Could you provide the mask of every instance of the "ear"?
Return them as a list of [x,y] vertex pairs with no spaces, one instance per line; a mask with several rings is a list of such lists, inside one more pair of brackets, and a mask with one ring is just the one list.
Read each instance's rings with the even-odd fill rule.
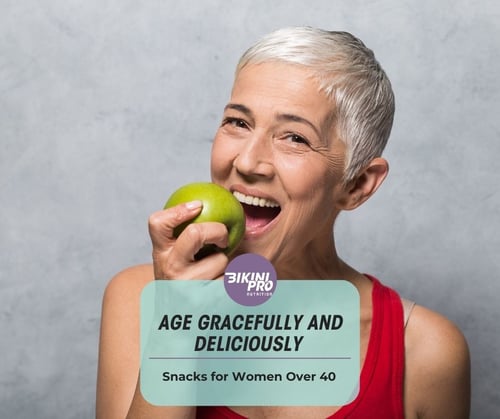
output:
[[378,157],[370,162],[359,174],[357,177],[346,186],[344,191],[345,195],[341,201],[341,209],[346,210],[352,210],[358,207],[372,196],[383,182],[388,174],[389,168],[388,162],[384,158]]

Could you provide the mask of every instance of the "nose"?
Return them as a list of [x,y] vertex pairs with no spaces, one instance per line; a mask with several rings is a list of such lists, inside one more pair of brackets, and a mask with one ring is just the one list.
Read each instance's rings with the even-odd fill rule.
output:
[[246,139],[244,144],[237,155],[233,162],[233,166],[239,174],[249,179],[271,179],[274,175],[274,167],[272,158],[273,156],[271,144],[271,138],[264,134],[260,135],[255,132],[252,137]]

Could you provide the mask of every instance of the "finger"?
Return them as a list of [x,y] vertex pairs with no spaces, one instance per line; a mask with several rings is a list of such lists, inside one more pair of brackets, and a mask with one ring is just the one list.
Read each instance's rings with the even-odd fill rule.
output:
[[179,236],[176,240],[172,240],[170,245],[161,250],[156,247],[153,248],[153,261],[156,279],[175,279],[198,278],[203,274],[203,278],[211,279],[220,274],[227,264],[227,258],[216,258],[212,260],[205,261],[206,257],[199,261],[195,260],[195,255],[206,245],[214,244],[221,249],[227,247],[228,239],[228,232],[226,227],[223,223],[209,222],[189,224]]
[[221,249],[227,248],[228,242],[228,232],[227,228],[224,224],[216,222],[203,222],[205,223],[192,224],[188,225],[178,238],[176,242],[175,247],[172,251],[179,259],[180,262],[191,262],[195,260],[195,256],[205,245],[214,245]]
[[182,265],[175,258],[169,259],[168,276],[160,277],[162,279],[214,279],[222,276],[229,261],[228,256],[221,252],[217,252],[206,257],[199,261],[192,261],[187,264]]
[[148,226],[153,246],[158,251],[162,251],[172,246],[174,241],[174,229],[181,224],[194,218],[198,215],[202,207],[202,201],[196,200],[182,204],[181,204],[171,208],[153,213],[148,220]]

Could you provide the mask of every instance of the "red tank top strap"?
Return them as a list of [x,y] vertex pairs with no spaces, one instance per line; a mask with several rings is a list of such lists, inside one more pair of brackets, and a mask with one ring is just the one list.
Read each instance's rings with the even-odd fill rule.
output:
[[360,378],[360,390],[355,400],[349,404],[344,406],[327,419],[364,419],[368,417],[373,417],[376,411],[376,417],[396,419],[404,418],[403,390],[404,370],[404,324],[402,303],[398,294],[392,289],[381,284],[379,280],[372,276],[366,275],[373,283],[372,299],[373,305],[373,316],[369,342],[365,359]]

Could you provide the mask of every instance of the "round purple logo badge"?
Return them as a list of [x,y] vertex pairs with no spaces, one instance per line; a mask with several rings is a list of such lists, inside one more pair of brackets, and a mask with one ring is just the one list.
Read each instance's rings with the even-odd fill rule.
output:
[[224,276],[224,284],[227,294],[236,302],[242,305],[249,306],[257,306],[267,301],[273,294],[276,288],[277,282],[277,274],[272,264],[265,258],[257,254],[247,253],[235,257],[227,266]]

